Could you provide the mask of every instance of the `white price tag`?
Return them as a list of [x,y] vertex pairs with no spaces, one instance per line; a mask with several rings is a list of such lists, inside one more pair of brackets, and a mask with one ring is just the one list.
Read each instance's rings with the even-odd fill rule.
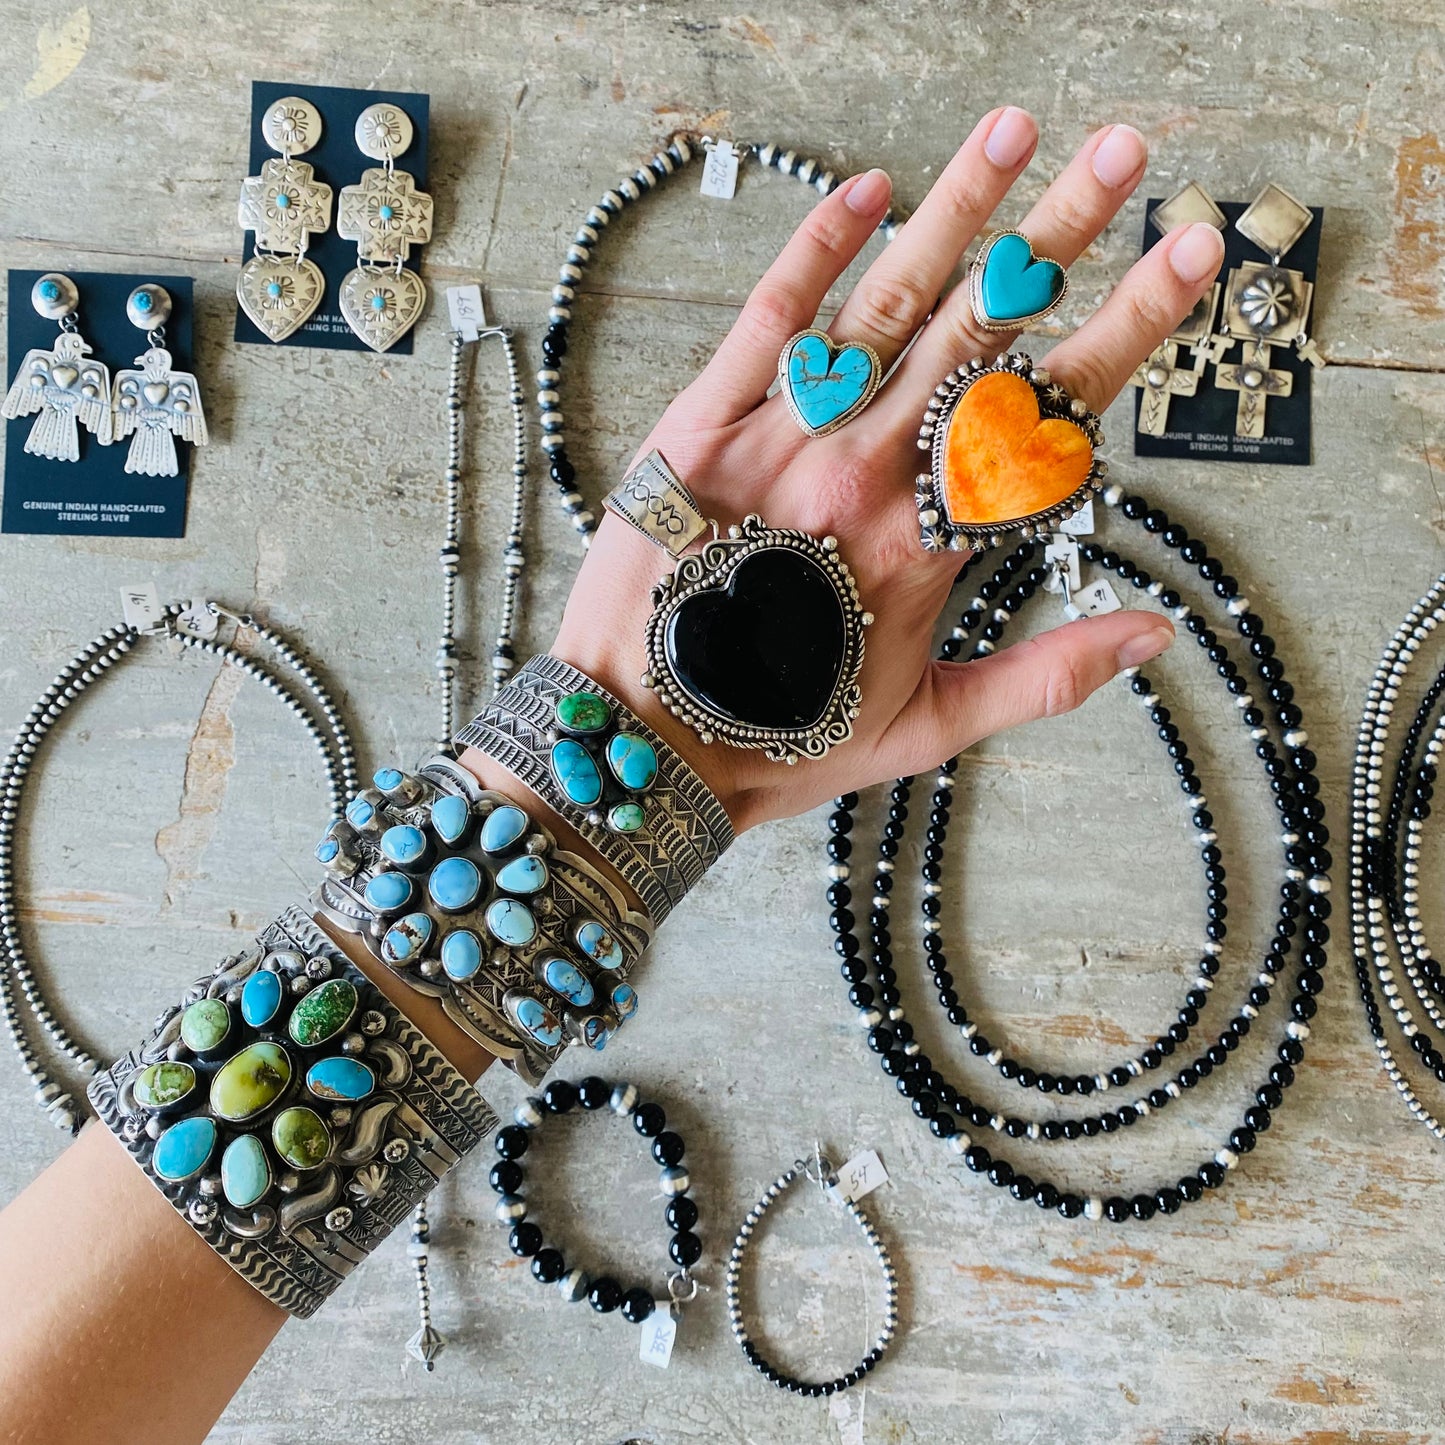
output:
[[1059,531],[1070,536],[1084,536],[1092,534],[1095,528],[1094,517],[1094,504],[1091,497],[1073,516],[1059,523]]
[[163,611],[155,581],[151,581],[141,586],[123,588],[121,592],[125,625],[143,631],[154,627],[161,622]]
[[700,190],[702,195],[726,200],[734,198],[739,168],[739,160],[732,143],[727,140],[719,140],[706,154]]
[[663,1369],[667,1368],[676,1338],[678,1322],[669,1309],[659,1305],[643,1324],[641,1329],[640,1358],[644,1362]]
[[446,294],[451,325],[467,341],[478,341],[480,328],[488,326],[481,289],[478,283],[449,287]]
[[1073,604],[1079,616],[1096,616],[1114,612],[1122,609],[1122,605],[1108,580],[1102,578],[1073,594]]
[[837,1182],[832,1191],[841,1203],[857,1201],[888,1181],[888,1176],[877,1151],[867,1150],[857,1155],[838,1171]]
[[219,615],[204,601],[193,601],[175,620],[176,630],[181,633],[200,639],[208,640],[215,637],[219,629]]
[[1044,583],[1045,590],[1054,593],[1061,592],[1061,575],[1057,564],[1063,564],[1071,592],[1082,587],[1078,544],[1070,537],[1056,533],[1045,549],[1044,558],[1047,571]]

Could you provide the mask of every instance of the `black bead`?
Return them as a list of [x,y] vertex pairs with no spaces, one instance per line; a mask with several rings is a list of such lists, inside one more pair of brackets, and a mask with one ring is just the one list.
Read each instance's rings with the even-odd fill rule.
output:
[[522,1157],[526,1152],[529,1142],[528,1130],[513,1124],[500,1130],[495,1139],[495,1151],[505,1160],[512,1160]]
[[540,1228],[531,1221],[524,1220],[513,1226],[509,1236],[509,1246],[513,1254],[519,1257],[533,1256],[541,1249],[543,1237]]
[[1104,1213],[1111,1222],[1120,1223],[1130,1218],[1131,1214],[1130,1202],[1119,1196],[1112,1196],[1104,1202]]
[[652,1144],[652,1154],[655,1161],[665,1167],[677,1165],[683,1157],[685,1150],[684,1140],[676,1133],[669,1130],[657,1135]]
[[689,1231],[680,1231],[671,1238],[669,1245],[669,1255],[676,1264],[683,1268],[689,1268],[701,1258],[702,1244],[699,1236]]
[[607,1081],[595,1076],[589,1076],[578,1083],[578,1095],[583,1108],[589,1110],[596,1110],[604,1107],[610,1102],[612,1087]]
[[698,1206],[689,1196],[677,1196],[670,1199],[664,1210],[664,1220],[668,1227],[676,1232],[691,1230],[697,1223],[699,1215]]
[[624,1294],[620,1313],[630,1323],[641,1324],[653,1314],[656,1306],[655,1298],[646,1290],[635,1286]]
[[524,1172],[521,1166],[513,1160],[507,1159],[497,1163],[489,1173],[489,1184],[498,1194],[515,1194],[520,1190],[524,1177]]
[[611,1276],[602,1276],[592,1282],[588,1295],[588,1300],[593,1310],[599,1313],[609,1313],[617,1310],[624,1301],[624,1292],[621,1285]]
[[539,1249],[534,1256],[531,1268],[534,1278],[545,1284],[552,1284],[559,1280],[566,1271],[565,1261],[561,1252],[552,1247]]
[[578,1098],[578,1090],[574,1084],[564,1079],[556,1079],[547,1084],[542,1095],[544,1104],[549,1111],[555,1114],[565,1113],[575,1106]]
[[637,1132],[644,1137],[654,1137],[661,1133],[665,1125],[666,1117],[663,1108],[656,1103],[648,1102],[637,1107],[633,1114],[633,1125]]

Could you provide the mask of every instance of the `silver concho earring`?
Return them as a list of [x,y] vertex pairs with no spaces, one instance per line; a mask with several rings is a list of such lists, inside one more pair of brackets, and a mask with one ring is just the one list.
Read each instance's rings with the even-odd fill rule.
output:
[[310,234],[326,231],[332,219],[332,187],[315,180],[312,165],[292,159],[312,149],[319,142],[323,121],[313,104],[299,97],[286,97],[272,104],[261,120],[262,134],[281,158],[264,161],[260,173],[243,181],[239,205],[239,225],[255,233],[255,254],[243,265],[237,285],[237,298],[246,315],[273,343],[287,339],[313,315],[322,300],[325,282],[320,268],[305,256]]
[[49,272],[38,279],[30,292],[32,304],[40,316],[57,321],[61,331],[52,350],[32,349],[26,355],[0,411],[9,420],[39,412],[24,445],[24,451],[50,460],[79,461],[79,426],[84,426],[103,446],[112,440],[112,420],[109,370],[103,363],[87,359],[93,350],[77,329],[78,288],[68,276]]
[[178,437],[198,447],[208,444],[208,432],[195,375],[173,370],[171,353],[165,348],[165,324],[173,311],[171,297],[164,288],[150,282],[134,289],[127,300],[127,319],[147,333],[148,348],[136,360],[137,369],[121,370],[116,374],[114,396],[114,436],[117,441],[132,435],[124,471],[147,476],[176,476],[179,469],[174,439]]
[[380,102],[364,110],[355,124],[356,143],[363,153],[385,164],[364,171],[359,182],[341,190],[337,228],[340,237],[358,242],[358,264],[342,281],[339,298],[341,312],[354,333],[372,349],[383,353],[415,325],[425,305],[427,289],[417,272],[405,268],[411,247],[430,241],[433,221],[432,196],[416,189],[414,176],[395,168],[394,159],[409,149],[415,136],[412,121],[398,106]]

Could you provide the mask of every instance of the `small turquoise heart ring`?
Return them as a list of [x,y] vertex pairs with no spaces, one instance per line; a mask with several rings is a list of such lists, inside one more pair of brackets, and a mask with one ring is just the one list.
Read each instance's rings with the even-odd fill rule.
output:
[[1015,331],[1025,329],[1058,308],[1068,290],[1066,268],[1050,258],[1035,255],[1031,242],[1019,231],[999,231],[988,236],[982,244],[969,270],[969,299],[975,319],[982,328],[992,331]]
[[871,347],[859,342],[837,345],[824,331],[812,329],[799,332],[788,340],[780,356],[778,372],[781,391],[798,426],[810,436],[817,437],[831,433],[851,421],[869,404],[877,390],[883,374],[880,359]]

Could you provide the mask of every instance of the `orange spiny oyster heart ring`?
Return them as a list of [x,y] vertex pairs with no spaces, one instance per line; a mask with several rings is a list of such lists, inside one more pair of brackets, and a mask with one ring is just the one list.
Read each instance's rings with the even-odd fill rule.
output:
[[918,434],[918,449],[931,452],[931,470],[916,477],[921,543],[926,551],[977,549],[997,545],[1016,533],[1026,537],[1046,534],[1076,512],[1103,485],[1108,465],[1095,454],[1104,437],[1098,417],[1022,353],[1008,353],[989,366],[979,358],[942,378],[931,397]]

